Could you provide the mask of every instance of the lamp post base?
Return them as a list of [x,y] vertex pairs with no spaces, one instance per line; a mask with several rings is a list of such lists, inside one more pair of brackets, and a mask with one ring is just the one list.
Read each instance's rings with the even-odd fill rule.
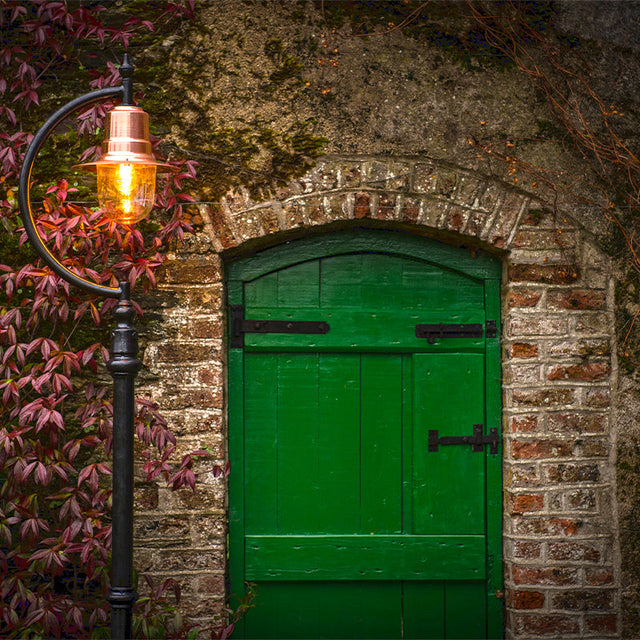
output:
[[137,357],[137,335],[133,325],[135,311],[131,302],[129,282],[121,282],[120,287],[122,293],[114,313],[116,324],[111,337],[111,358],[106,365],[113,378],[113,482],[112,505],[112,575],[109,599],[112,607],[111,631],[113,640],[130,640],[132,636],[132,608],[137,598],[133,585],[133,450],[135,400],[134,395],[134,379],[142,364]]

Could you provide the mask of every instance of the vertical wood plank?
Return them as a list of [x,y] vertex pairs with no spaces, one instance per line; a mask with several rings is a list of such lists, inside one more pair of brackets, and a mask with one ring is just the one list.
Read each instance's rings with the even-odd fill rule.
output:
[[487,624],[485,600],[485,582],[445,581],[445,631],[447,640],[457,640],[482,639],[487,637]]
[[244,455],[245,530],[246,534],[274,533],[278,531],[277,517],[278,511],[278,445],[277,368],[278,356],[273,354],[246,353],[244,365],[246,380],[250,381],[245,387],[244,430]]
[[403,603],[403,640],[445,640],[445,620],[444,616],[445,602],[444,583],[440,581],[436,582],[418,582],[406,581],[402,583]]
[[278,430],[278,448],[277,452],[278,466],[277,492],[278,496],[278,531],[289,533],[319,533],[319,509],[326,506],[319,485],[319,462],[317,449],[319,429],[319,354],[283,354],[279,355],[277,380]]
[[265,640],[318,639],[340,640],[361,638],[386,640],[401,638],[401,599],[399,583],[389,582],[326,582],[258,583],[256,606],[246,616],[247,631],[245,637]]
[[316,448],[318,463],[317,485],[320,502],[317,507],[317,529],[324,533],[341,533],[352,534],[360,531],[361,503],[360,465],[361,455],[360,432],[360,356],[356,354],[321,354],[319,358],[319,379],[318,383],[319,399],[318,415],[319,423]]
[[438,430],[439,436],[459,436],[472,434],[474,424],[484,424],[484,358],[482,354],[464,353],[414,354],[414,424],[413,517],[414,533],[435,534],[485,534],[485,454],[472,451],[470,445],[440,446],[438,452],[428,452],[428,430]]
[[360,423],[362,443],[361,469],[362,501],[361,533],[399,533],[402,529],[402,375],[400,355],[362,354],[362,386]]

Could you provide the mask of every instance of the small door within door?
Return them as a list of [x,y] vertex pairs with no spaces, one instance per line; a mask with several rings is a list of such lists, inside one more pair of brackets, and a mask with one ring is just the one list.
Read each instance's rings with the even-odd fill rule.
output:
[[[349,238],[322,256],[322,241],[284,253],[265,263],[230,268],[229,295],[234,308],[230,353],[230,566],[232,595],[242,596],[246,583],[254,583],[255,604],[238,627],[233,638],[501,638],[501,610],[495,596],[500,574],[500,457],[487,437],[491,428],[498,428],[499,414],[486,395],[500,393],[486,360],[497,357],[497,338],[464,334],[422,338],[415,325],[481,325],[497,320],[497,301],[487,302],[497,291],[497,267],[488,259],[478,263],[461,251],[467,273],[428,259],[428,248],[421,244],[422,258],[379,251],[348,250]],[[326,323],[326,332],[298,333],[300,322]]]

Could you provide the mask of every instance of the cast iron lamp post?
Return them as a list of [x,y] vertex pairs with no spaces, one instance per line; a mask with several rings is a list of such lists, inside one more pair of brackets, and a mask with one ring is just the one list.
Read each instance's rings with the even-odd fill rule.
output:
[[135,312],[131,302],[129,282],[122,281],[118,287],[103,286],[85,279],[66,268],[47,248],[38,232],[31,207],[30,194],[30,181],[33,164],[44,142],[59,124],[78,109],[107,99],[120,97],[122,103],[107,114],[106,137],[102,144],[103,156],[96,162],[76,166],[97,172],[99,203],[108,217],[125,224],[136,222],[147,216],[154,204],[156,171],[174,171],[172,166],[156,162],[151,152],[147,114],[133,104],[132,78],[133,69],[126,54],[120,70],[123,85],[90,92],[69,102],[50,117],[35,135],[25,155],[19,179],[19,195],[20,213],[28,238],[43,261],[62,279],[92,294],[120,299],[114,312],[116,324],[111,336],[111,353],[107,367],[113,378],[112,574],[110,595],[112,639],[127,640],[131,637],[133,605],[137,597],[133,587],[133,447],[134,421],[134,379],[142,364],[137,357],[137,337],[133,324]]

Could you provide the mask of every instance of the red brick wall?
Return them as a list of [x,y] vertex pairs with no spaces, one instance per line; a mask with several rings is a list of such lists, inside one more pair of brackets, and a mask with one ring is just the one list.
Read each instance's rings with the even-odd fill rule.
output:
[[[315,170],[264,202],[254,202],[244,193],[230,194],[221,205],[200,205],[203,229],[178,255],[170,255],[159,291],[148,297],[155,316],[164,318],[162,325],[150,324],[145,345],[145,388],[161,405],[180,438],[180,452],[205,445],[215,450],[221,465],[225,457],[225,348],[223,340],[223,281],[220,251],[271,244],[332,224],[376,224],[492,250],[504,256],[503,318],[504,548],[506,631],[507,638],[600,638],[618,635],[619,584],[610,416],[615,378],[613,351],[613,305],[609,263],[569,214],[553,215],[521,193],[473,173],[419,158],[327,157]],[[137,561],[141,568],[180,579],[189,600],[188,612],[206,622],[221,609],[224,596],[226,509],[224,483],[208,474],[195,494],[140,484],[136,519]]]

